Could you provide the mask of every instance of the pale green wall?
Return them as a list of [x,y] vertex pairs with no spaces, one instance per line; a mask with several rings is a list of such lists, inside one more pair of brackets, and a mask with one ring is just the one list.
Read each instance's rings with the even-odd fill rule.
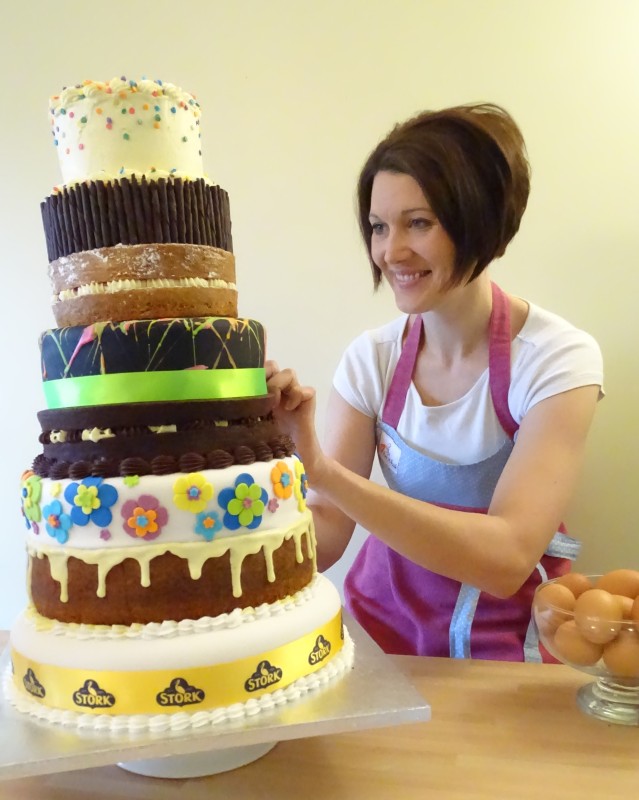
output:
[[510,109],[524,130],[533,167],[533,192],[521,233],[493,274],[505,288],[558,312],[593,333],[604,348],[607,398],[599,407],[583,479],[567,522],[586,543],[580,565],[589,571],[639,563],[639,540],[633,502],[639,489],[638,272],[639,4],[636,0],[278,0],[224,0],[86,3],[61,0],[3,5],[0,50],[2,85],[0,213],[2,220],[0,317],[3,321],[0,409],[3,431],[0,485],[2,540],[0,627],[7,627],[24,602],[23,524],[19,514],[17,480],[38,450],[36,412],[42,405],[37,346],[38,332],[53,324],[38,203],[59,177],[48,126],[47,98],[66,84],[118,75],[160,77],[196,92],[203,106],[203,150],[208,173],[231,193],[241,313],[262,320],[269,330],[269,355],[296,367],[304,381],[317,385],[322,406],[339,353],[357,333],[394,316],[391,296],[372,296],[353,212],[353,184],[366,152],[394,122],[421,109],[477,100],[495,101]]

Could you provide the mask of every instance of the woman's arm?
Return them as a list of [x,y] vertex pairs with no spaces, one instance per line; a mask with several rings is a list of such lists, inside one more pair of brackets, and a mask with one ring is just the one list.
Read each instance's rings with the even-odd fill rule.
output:
[[[319,446],[313,426],[314,397],[305,396],[293,373],[287,370],[273,378],[291,400],[285,414],[294,431],[314,495],[313,510],[318,516],[318,546],[321,552],[325,535],[327,544],[325,567],[342,554],[356,522],[411,560],[435,572],[472,585],[497,596],[506,597],[516,592],[532,571],[558,527],[572,495],[582,464],[586,439],[596,405],[599,387],[591,385],[556,395],[535,405],[522,422],[513,452],[498,483],[487,515],[445,509],[405,496],[367,480],[374,453],[374,422],[370,419],[368,432],[361,415],[334,392],[330,403],[336,420],[329,418],[330,449],[325,455]],[[350,431],[359,432],[359,438],[349,441]],[[362,458],[358,464],[347,460]],[[286,381],[292,393],[287,395]]]
[[[355,409],[341,397],[333,387],[329,400],[327,417],[328,421],[325,439],[325,452],[328,457],[352,474],[364,479],[370,478],[376,448],[375,431],[375,420]],[[323,571],[331,566],[341,557],[351,538],[355,527],[356,521],[337,504],[329,502],[327,498],[317,491],[312,491],[314,487],[313,480],[309,477],[310,490],[308,500],[314,517],[318,546],[318,568]]]
[[[355,528],[355,521],[334,504],[314,491],[313,481],[309,474],[307,463],[315,460],[320,450],[314,427],[315,409],[315,393],[313,389],[301,386],[294,371],[290,370],[279,371],[275,362],[267,362],[266,368],[269,390],[277,397],[276,415],[293,438],[308,475],[310,484],[307,502],[313,513],[318,545],[317,557],[319,570],[324,571],[334,564],[342,555],[348,544]],[[365,478],[370,477],[375,451],[375,421],[352,407],[333,388],[329,400],[324,451],[328,457],[344,467],[349,473]]]
[[410,498],[362,478],[320,452],[307,468],[310,481],[319,495],[401,554],[432,571],[477,587],[499,597],[507,597],[516,592],[531,573],[558,527],[574,490],[583,460],[586,438],[595,409],[599,387],[589,386],[568,391],[537,403],[522,422],[514,449],[497,485],[488,514],[454,511]]

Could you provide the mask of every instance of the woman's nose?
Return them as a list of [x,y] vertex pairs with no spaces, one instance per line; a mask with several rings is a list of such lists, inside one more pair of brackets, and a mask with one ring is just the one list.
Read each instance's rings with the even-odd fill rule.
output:
[[386,262],[390,264],[404,261],[410,253],[410,249],[406,232],[399,228],[390,228],[385,241],[384,258]]

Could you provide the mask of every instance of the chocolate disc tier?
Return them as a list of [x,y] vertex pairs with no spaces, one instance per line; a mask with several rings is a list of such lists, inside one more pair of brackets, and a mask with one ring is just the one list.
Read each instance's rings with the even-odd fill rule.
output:
[[48,266],[53,292],[52,305],[57,324],[62,327],[88,325],[98,320],[160,319],[170,317],[237,317],[237,290],[235,282],[235,261],[232,253],[213,247],[185,244],[147,244],[143,245],[127,245],[83,251],[56,259]]
[[171,179],[147,180],[144,176],[139,180],[134,176],[109,182],[92,181],[70,186],[48,197],[41,205],[49,262],[82,251],[114,246],[119,244],[132,245],[147,243],[188,243],[215,247],[232,252],[231,222],[228,195],[221,187],[209,185],[204,179],[193,180]]

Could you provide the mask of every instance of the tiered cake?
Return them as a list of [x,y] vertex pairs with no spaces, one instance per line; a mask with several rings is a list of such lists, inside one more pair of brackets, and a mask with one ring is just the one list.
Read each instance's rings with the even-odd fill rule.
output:
[[238,318],[228,194],[205,178],[202,167],[199,105],[192,96],[167,83],[120,79],[102,83],[86,81],[51,99],[50,118],[64,181],[42,205],[57,326],[41,335],[42,378],[48,408],[40,413],[42,452],[22,478],[22,508],[27,529],[29,606],[11,631],[12,699],[19,708],[54,722],[120,729],[174,729],[250,714],[299,697],[342,673],[352,664],[353,646],[342,624],[339,594],[316,570],[313,522],[305,503],[306,478],[292,441],[278,429],[264,374],[264,330],[258,321]]

